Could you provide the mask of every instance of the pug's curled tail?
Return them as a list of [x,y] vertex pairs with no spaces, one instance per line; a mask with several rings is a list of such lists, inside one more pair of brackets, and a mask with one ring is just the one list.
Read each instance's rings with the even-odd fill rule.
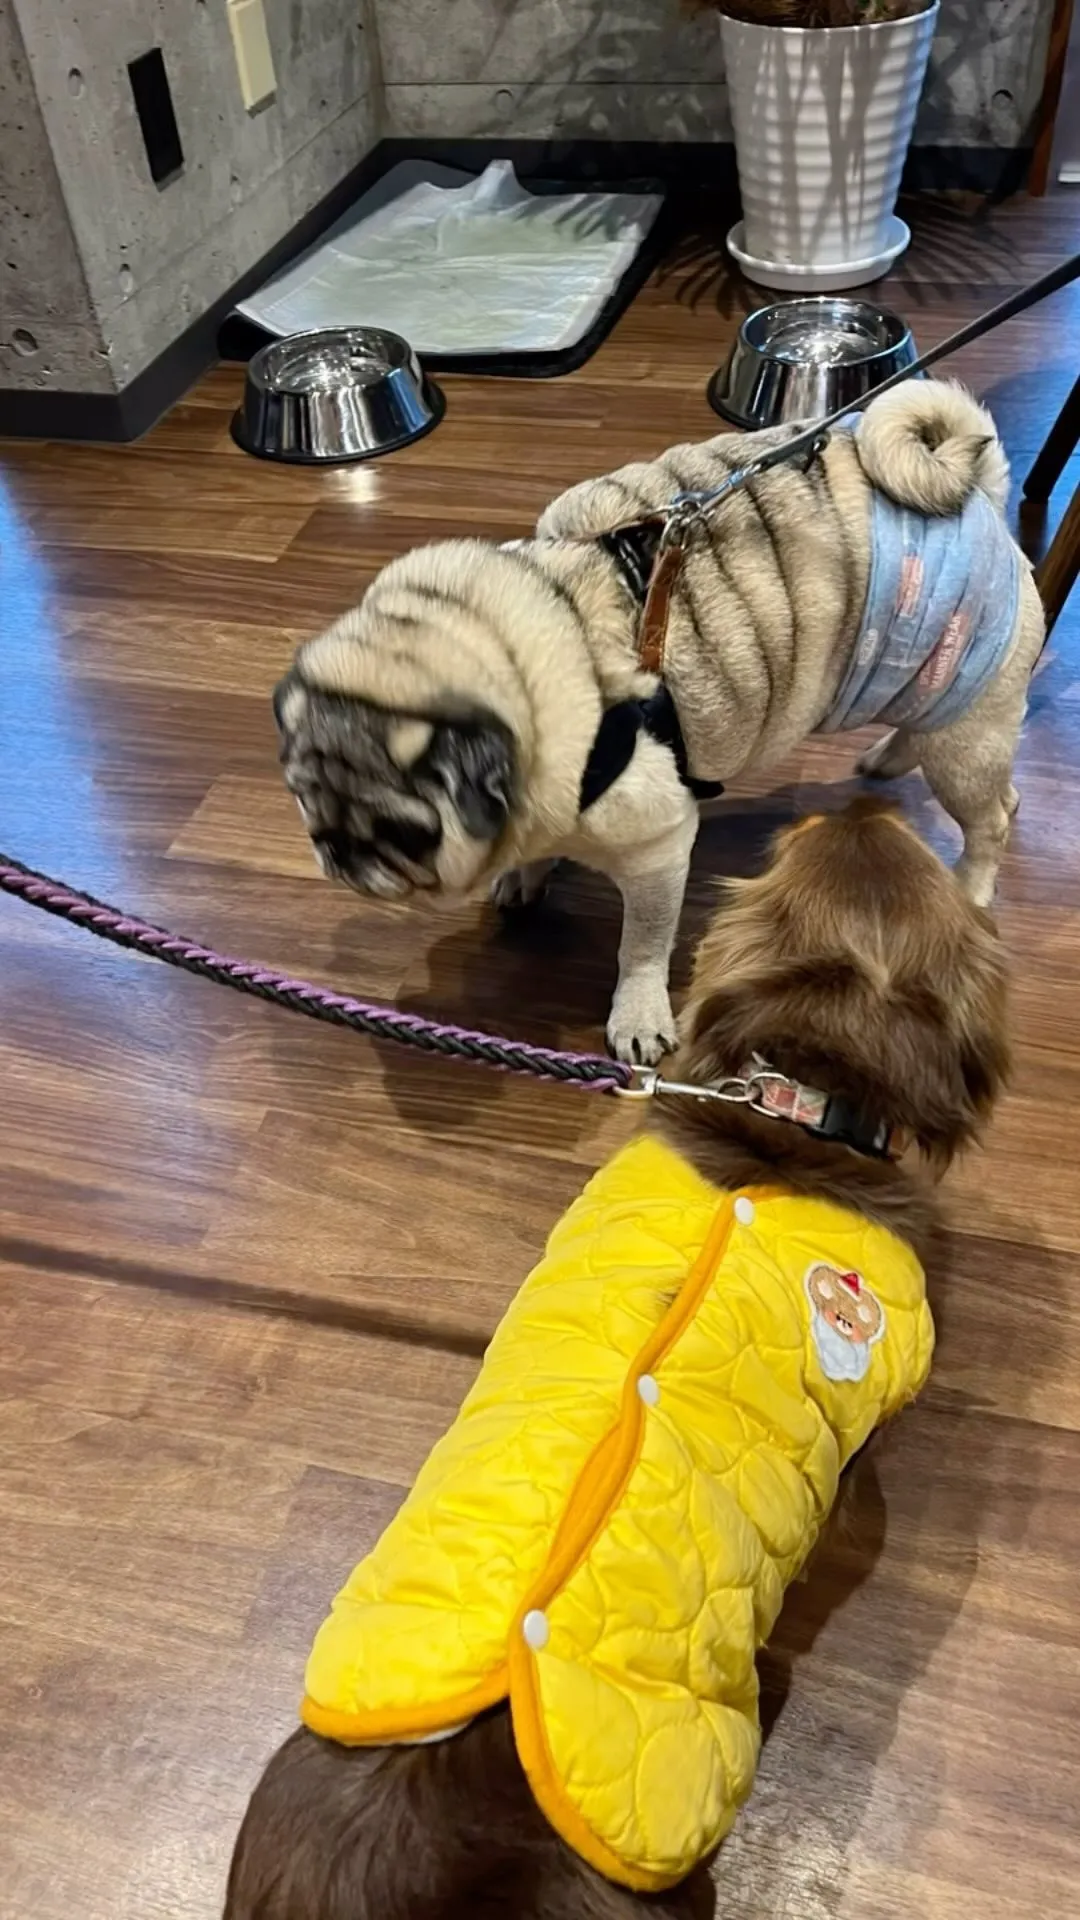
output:
[[899,504],[926,515],[949,515],[959,512],[975,488],[981,488],[1002,513],[1008,496],[1009,468],[992,417],[963,388],[952,383],[912,380],[887,392],[869,405],[857,430],[856,444],[863,469],[871,484]]

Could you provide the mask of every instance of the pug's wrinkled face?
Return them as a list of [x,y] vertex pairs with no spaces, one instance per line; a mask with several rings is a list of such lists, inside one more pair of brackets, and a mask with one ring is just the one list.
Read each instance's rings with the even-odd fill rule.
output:
[[515,757],[511,733],[494,715],[481,709],[449,720],[397,713],[313,686],[294,668],[275,690],[274,705],[286,782],[295,796],[323,872],[365,894],[398,899],[419,888],[458,893],[469,890],[495,866],[495,847],[510,817],[515,789]]

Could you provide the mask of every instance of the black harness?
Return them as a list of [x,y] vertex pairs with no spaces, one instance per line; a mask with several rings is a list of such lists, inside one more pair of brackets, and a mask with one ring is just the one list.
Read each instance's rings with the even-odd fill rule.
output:
[[613,558],[636,601],[642,606],[645,602],[663,530],[662,522],[654,517],[638,523],[619,527],[601,535],[596,543]]
[[[630,764],[640,731],[646,733],[672,752],[680,781],[697,801],[717,797],[725,790],[720,782],[697,780],[690,774],[684,738],[670,690],[663,684],[648,699],[622,701],[605,709],[582,778],[578,811],[583,812],[605,794]],[[655,520],[613,530],[600,536],[597,543],[615,562],[623,580],[639,607],[644,607],[660,541],[661,528]]]

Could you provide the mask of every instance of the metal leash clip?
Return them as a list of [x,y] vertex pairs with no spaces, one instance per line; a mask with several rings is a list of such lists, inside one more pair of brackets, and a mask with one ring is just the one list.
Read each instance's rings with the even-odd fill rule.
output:
[[696,496],[678,495],[669,503],[659,541],[657,552],[662,555],[668,549],[685,547],[693,530],[705,521],[703,509]]
[[732,471],[718,487],[710,490],[684,491],[673,496],[668,506],[668,516],[661,537],[660,547],[684,543],[686,534],[695,526],[705,521],[706,513],[730,494],[740,489],[752,475],[753,468],[747,467]]
[[634,1084],[615,1089],[622,1098],[644,1100],[662,1094],[692,1098],[702,1102],[713,1100],[748,1106],[759,1112],[769,1112],[765,1100],[765,1087],[770,1083],[785,1086],[795,1085],[787,1076],[762,1064],[746,1075],[732,1075],[718,1082],[705,1085],[666,1080],[656,1068],[633,1067]]
[[705,521],[707,513],[729,496],[745,487],[750,481],[789,459],[805,473],[828,445],[830,435],[825,426],[816,426],[805,429],[779,448],[771,448],[742,467],[731,470],[719,486],[710,490],[683,491],[673,496],[668,507],[668,517],[661,535],[660,547],[685,544],[685,535],[693,526]]

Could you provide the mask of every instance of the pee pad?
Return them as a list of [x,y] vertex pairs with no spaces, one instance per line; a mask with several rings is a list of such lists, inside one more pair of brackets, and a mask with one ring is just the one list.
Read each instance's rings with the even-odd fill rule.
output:
[[441,359],[566,351],[585,338],[631,266],[659,213],[662,196],[643,193],[578,192],[537,195],[520,185],[510,161],[495,161],[476,179],[444,167],[406,161],[357,204],[315,247],[238,306],[236,311],[274,337],[325,327],[356,325],[381,327],[401,334],[420,355]]

